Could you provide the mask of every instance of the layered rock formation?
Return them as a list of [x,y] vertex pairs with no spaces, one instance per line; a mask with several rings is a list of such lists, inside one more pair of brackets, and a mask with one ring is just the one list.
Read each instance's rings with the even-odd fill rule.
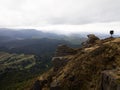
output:
[[[119,74],[119,70],[117,70],[120,66],[120,38],[110,38],[102,40],[96,39],[94,43],[91,41],[88,43],[92,42],[90,46],[85,48],[85,47],[77,49],[73,49],[63,45],[64,46],[59,46],[56,52],[56,54],[52,61],[53,63],[53,68],[39,77],[38,80],[42,80],[42,81],[46,80],[46,83],[42,85],[42,90],[118,90],[120,89],[119,86],[120,86],[119,79],[115,77],[117,76],[118,78]],[[99,40],[99,43],[96,41],[97,40]],[[116,72],[114,72],[114,71],[116,68]]]

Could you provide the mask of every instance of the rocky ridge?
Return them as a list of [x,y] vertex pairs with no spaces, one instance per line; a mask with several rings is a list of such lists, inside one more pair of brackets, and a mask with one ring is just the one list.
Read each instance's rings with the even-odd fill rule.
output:
[[120,74],[117,72],[120,72],[120,70],[118,69],[116,69],[120,67],[120,38],[109,38],[102,40],[101,40],[97,37],[94,35],[91,35],[96,37],[94,39],[89,36],[87,37],[89,38],[87,42],[83,47],[76,49],[69,48],[68,46],[64,45],[59,46],[57,50],[56,51],[55,58],[54,56],[52,60],[53,64],[53,68],[39,77],[38,78],[39,84],[38,82],[39,89],[35,89],[36,85],[33,85],[32,90],[120,90]]

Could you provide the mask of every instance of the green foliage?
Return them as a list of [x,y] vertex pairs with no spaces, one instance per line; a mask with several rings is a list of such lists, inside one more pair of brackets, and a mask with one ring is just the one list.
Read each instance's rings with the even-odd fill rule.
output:
[[[33,55],[17,54],[11,54],[3,52],[0,52],[0,67],[1,65],[0,72],[0,90],[24,90],[28,85],[30,88],[31,82],[32,84],[31,80],[38,76],[45,71],[49,69],[51,64],[48,62],[50,61],[48,57],[50,56],[48,55],[44,56],[44,55],[41,57]],[[45,60],[44,62],[40,59],[44,59]]]

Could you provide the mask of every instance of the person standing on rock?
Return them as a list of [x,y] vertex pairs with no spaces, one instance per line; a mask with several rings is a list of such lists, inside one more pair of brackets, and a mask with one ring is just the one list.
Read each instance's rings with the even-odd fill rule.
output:
[[114,33],[114,31],[112,30],[110,30],[111,37],[114,37],[112,36]]

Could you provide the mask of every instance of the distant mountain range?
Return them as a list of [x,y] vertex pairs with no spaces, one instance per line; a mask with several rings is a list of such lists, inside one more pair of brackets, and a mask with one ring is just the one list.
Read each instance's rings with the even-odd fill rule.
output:
[[[50,32],[52,33],[47,32],[43,32],[39,30],[33,29],[12,29],[4,28],[0,28],[0,42],[7,42],[13,40],[17,40],[32,39],[36,39],[47,38],[51,39],[64,40],[71,42],[73,44],[79,44],[86,40],[87,39],[87,35],[92,33],[88,32],[84,32],[78,33],[76,35],[76,33],[68,35],[57,34]],[[109,36],[111,35],[107,34],[93,33],[100,38],[102,38],[111,37]],[[117,37],[119,36],[114,36]]]
[[75,44],[79,44],[85,40],[86,40],[86,38],[83,34],[79,35],[74,34],[67,36],[68,35],[63,35],[51,33],[39,31],[40,30],[30,29],[21,29],[17,30],[4,28],[0,28],[0,41],[5,42],[11,40],[17,40],[30,39],[34,39],[47,38],[51,39],[64,40],[69,41]]
[[12,53],[20,53],[31,54],[35,54],[40,55],[44,53],[45,54],[49,52],[54,52],[57,46],[61,44],[65,44],[70,45],[70,43],[64,40],[49,39],[47,38],[43,38],[39,39],[29,39],[19,40],[15,40],[7,42],[1,43],[0,46],[0,51],[4,51]]
[[12,29],[0,28],[0,36],[5,36],[10,37],[14,39],[22,39],[35,38],[57,38],[58,37],[59,38],[63,36],[51,33],[46,33],[33,29],[20,29],[18,30]]

